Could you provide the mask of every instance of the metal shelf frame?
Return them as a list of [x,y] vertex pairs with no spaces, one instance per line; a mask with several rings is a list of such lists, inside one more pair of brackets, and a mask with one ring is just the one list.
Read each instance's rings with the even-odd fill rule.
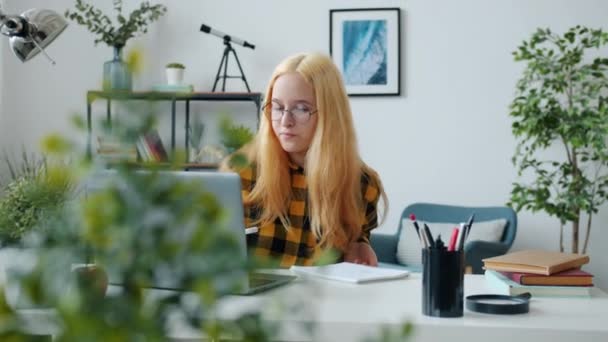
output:
[[184,143],[187,151],[189,136],[190,106],[190,102],[194,101],[239,102],[245,102],[249,101],[254,103],[256,107],[256,114],[257,126],[259,126],[259,116],[262,98],[261,93],[213,92],[195,92],[191,93],[177,92],[169,92],[147,91],[140,92],[120,91],[92,91],[87,91],[87,127],[88,133],[87,148],[87,152],[90,156],[92,152],[92,106],[95,101],[99,99],[106,100],[106,110],[107,120],[111,125],[112,113],[112,101],[142,100],[145,101],[167,101],[171,102],[171,150],[174,151],[176,144],[176,122],[177,102],[185,102],[185,138]]

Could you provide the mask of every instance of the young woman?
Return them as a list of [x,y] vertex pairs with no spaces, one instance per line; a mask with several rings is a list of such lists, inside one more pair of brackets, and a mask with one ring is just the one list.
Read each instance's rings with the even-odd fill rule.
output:
[[[276,259],[282,267],[313,264],[325,249],[334,249],[346,261],[377,266],[377,258],[369,243],[370,231],[378,225],[377,203],[381,197],[387,207],[386,196],[377,173],[361,160],[358,151],[351,110],[340,73],[328,56],[311,53],[291,56],[277,66],[268,85],[259,130],[254,140],[239,151],[247,157],[249,165],[235,169],[241,175],[246,226],[258,226],[259,232],[248,236],[248,245],[255,255]],[[223,164],[222,169],[232,169],[228,159]]]

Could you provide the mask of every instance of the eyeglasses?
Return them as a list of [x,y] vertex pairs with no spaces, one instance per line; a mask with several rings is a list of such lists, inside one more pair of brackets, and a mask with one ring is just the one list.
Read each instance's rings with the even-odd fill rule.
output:
[[294,119],[298,123],[303,124],[309,121],[310,117],[319,110],[314,110],[304,107],[297,106],[297,107],[290,109],[286,109],[282,108],[277,104],[271,103],[266,106],[267,110],[270,114],[271,121],[280,121],[285,113],[290,113]]

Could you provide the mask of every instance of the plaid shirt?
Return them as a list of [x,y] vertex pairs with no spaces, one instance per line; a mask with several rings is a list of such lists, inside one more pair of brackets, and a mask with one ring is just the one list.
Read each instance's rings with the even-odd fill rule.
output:
[[[317,245],[318,241],[310,227],[310,219],[308,215],[308,193],[306,177],[303,168],[290,164],[290,170],[293,198],[289,206],[288,216],[289,215],[290,226],[287,230],[278,218],[272,223],[261,225],[258,233],[248,235],[247,242],[250,253],[263,257],[268,257],[279,262],[281,267],[289,267],[294,264],[301,265],[312,265],[320,253]],[[368,174],[362,174],[361,181],[361,189],[365,205],[365,222],[362,227],[362,233],[358,241],[369,243],[370,234],[371,230],[377,227],[377,205],[379,197],[378,187]],[[256,175],[256,169],[253,164],[240,170],[240,174],[242,186],[242,197],[246,198],[255,185]],[[254,205],[247,205],[244,209],[246,227],[250,227],[260,216],[260,210]]]

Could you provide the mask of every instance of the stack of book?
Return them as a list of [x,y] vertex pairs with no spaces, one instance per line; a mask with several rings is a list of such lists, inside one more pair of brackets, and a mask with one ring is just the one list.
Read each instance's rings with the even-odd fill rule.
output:
[[101,158],[107,162],[132,161],[137,161],[137,151],[134,146],[126,145],[123,142],[119,141],[113,137],[105,136],[98,136],[98,143],[97,154],[99,158]]
[[564,253],[540,250],[526,250],[510,253],[496,257],[484,259],[485,277],[489,286],[501,294],[516,295],[528,292],[535,296],[545,296],[586,297],[590,296],[593,285],[593,275],[580,269],[581,266],[589,262],[589,257],[585,255]]

